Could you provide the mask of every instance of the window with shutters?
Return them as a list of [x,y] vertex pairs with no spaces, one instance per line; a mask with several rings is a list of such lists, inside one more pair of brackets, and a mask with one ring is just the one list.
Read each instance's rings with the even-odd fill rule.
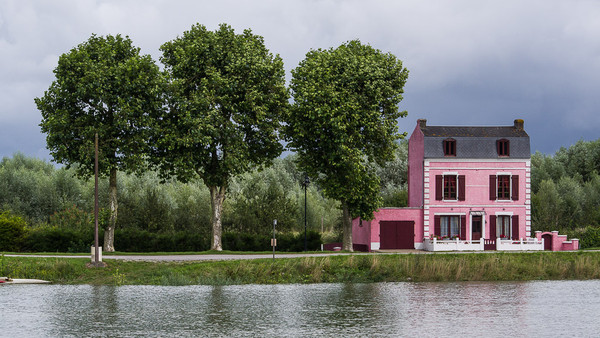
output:
[[490,175],[490,181],[489,185],[490,191],[490,200],[505,200],[503,201],[511,200],[515,201],[519,199],[519,175],[501,174],[496,175]]
[[500,215],[502,216],[497,216],[496,223],[496,237],[502,239],[510,239],[511,237],[511,218],[510,216]]
[[435,194],[436,200],[453,201],[465,201],[465,175],[449,174],[445,174],[443,175],[436,175],[436,183],[435,187],[436,191]]
[[510,175],[498,175],[497,178],[497,199],[502,200],[508,200],[511,198],[510,189]]
[[433,233],[441,239],[449,239],[458,238],[465,241],[467,232],[466,223],[466,215],[434,215],[434,231]]
[[447,139],[443,141],[443,145],[444,155],[447,156],[456,156],[456,141],[453,139]]
[[456,200],[457,198],[457,176],[445,175],[443,181],[443,198],[446,200]]
[[440,216],[440,236],[450,238],[457,237],[460,235],[459,216]]

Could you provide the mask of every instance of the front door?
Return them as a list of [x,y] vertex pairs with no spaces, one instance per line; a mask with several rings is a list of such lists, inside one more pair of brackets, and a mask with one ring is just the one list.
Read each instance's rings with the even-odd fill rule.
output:
[[380,249],[414,249],[414,221],[380,221]]
[[471,239],[473,240],[477,240],[481,239],[482,231],[482,216],[472,216],[472,225],[471,223],[472,230],[472,234]]

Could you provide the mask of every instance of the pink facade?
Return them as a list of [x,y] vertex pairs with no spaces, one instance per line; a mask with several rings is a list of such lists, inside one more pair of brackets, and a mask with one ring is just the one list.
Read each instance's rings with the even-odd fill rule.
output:
[[[457,127],[427,126],[426,120],[419,120],[409,140],[408,175],[408,208],[386,208],[377,210],[372,221],[353,220],[353,243],[366,245],[370,250],[389,249],[424,248],[424,242],[431,241],[435,237],[437,241],[450,240],[462,241],[469,245],[476,241],[492,246],[496,241],[538,243],[536,239],[531,239],[531,202],[530,181],[531,173],[529,137],[523,128],[523,120],[515,120],[513,126],[493,127]],[[578,240],[568,241],[559,236],[553,236],[551,250],[577,249]]]
[[[498,237],[491,229],[492,217],[508,216],[509,227],[507,237],[518,239],[530,237],[531,233],[530,166],[530,160],[479,161],[475,160],[467,162],[458,160],[452,161],[448,159],[425,161],[424,194],[424,214],[425,236],[433,235],[440,236],[434,229],[435,216],[455,216],[465,217],[466,223],[463,227],[467,230],[461,237],[466,240],[473,240],[473,230],[472,226],[473,216],[481,218],[482,225],[480,238],[491,239]],[[435,200],[435,177],[446,175],[465,176],[465,194],[463,202],[457,199],[441,200]],[[501,176],[518,177],[518,196],[507,199],[490,199],[490,176]]]

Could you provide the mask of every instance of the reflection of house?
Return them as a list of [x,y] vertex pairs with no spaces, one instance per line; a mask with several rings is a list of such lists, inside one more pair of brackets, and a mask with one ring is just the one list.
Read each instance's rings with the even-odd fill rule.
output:
[[419,120],[409,140],[408,195],[408,208],[385,208],[377,211],[372,221],[355,220],[353,226],[353,239],[355,244],[367,246],[370,250],[391,249],[464,250],[500,249],[505,250],[543,250],[541,242],[531,236],[530,147],[529,137],[524,128],[523,120],[515,120],[513,126],[491,127],[460,127],[428,126],[425,120]]

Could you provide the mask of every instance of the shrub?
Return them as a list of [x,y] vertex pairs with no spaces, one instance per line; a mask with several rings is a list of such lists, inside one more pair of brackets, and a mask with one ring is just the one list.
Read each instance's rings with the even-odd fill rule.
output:
[[[234,251],[268,251],[272,250],[271,243],[271,236],[258,234],[241,233],[233,232],[225,232],[222,239],[224,249]],[[290,233],[280,234],[276,235],[277,241],[277,245],[276,250],[286,252],[299,252],[304,250],[304,232],[296,234]],[[310,230],[307,234],[307,246],[308,250],[312,251],[320,249],[321,239],[320,233]]]
[[0,251],[19,251],[22,244],[23,239],[26,232],[25,227],[26,223],[20,216],[12,215],[8,210],[0,214]]
[[94,216],[92,213],[86,212],[78,208],[74,205],[57,212],[50,216],[49,225],[54,227],[61,228],[69,229],[81,232],[85,232],[92,228],[94,223]]
[[197,233],[183,232],[161,233],[153,233],[148,231],[131,228],[126,229],[117,229],[115,232],[115,246],[118,251],[129,252],[175,252],[198,251],[205,251],[210,248],[209,237]]
[[579,243],[580,249],[593,248],[600,247],[600,227],[596,227],[588,226],[588,227],[569,232],[567,234],[569,238],[579,238]]
[[88,231],[78,231],[71,229],[61,228],[54,226],[46,226],[48,225],[32,229],[28,232],[23,242],[22,250],[32,252],[89,252],[90,248],[93,243],[93,229],[90,228]]

